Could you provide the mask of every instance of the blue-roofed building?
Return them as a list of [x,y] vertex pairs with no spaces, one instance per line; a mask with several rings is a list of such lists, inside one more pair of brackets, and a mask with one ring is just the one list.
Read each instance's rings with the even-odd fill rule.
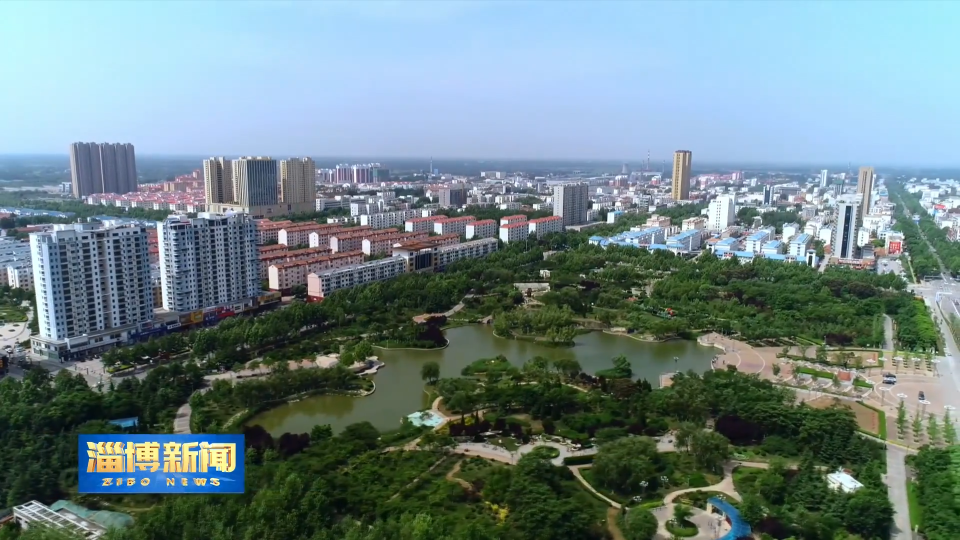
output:
[[671,247],[683,252],[690,252],[699,250],[702,242],[702,230],[698,229],[689,229],[666,239],[666,244]]
[[45,216],[57,218],[69,218],[76,214],[72,212],[66,212],[47,210],[42,210],[14,207],[0,207],[0,213],[9,213],[14,215],[27,217],[32,216]]
[[727,252],[739,250],[740,246],[739,241],[735,238],[729,237],[719,241],[714,244],[713,249],[716,255],[720,256]]
[[775,234],[775,230],[772,226],[767,228],[758,230],[747,237],[745,244],[745,250],[754,253],[760,253],[764,243],[774,238]]
[[803,233],[805,234],[800,234],[791,240],[788,247],[787,253],[795,257],[804,257],[807,251],[811,247],[813,239],[811,235]]
[[665,239],[665,229],[658,227],[643,228],[645,229],[627,231],[608,238],[597,236],[592,236],[587,240],[591,244],[606,247],[610,245],[617,245],[627,247],[644,247],[654,244],[662,244]]
[[725,534],[718,540],[739,540],[745,538],[751,538],[752,532],[750,525],[740,516],[739,512],[736,508],[726,501],[717,497],[712,497],[708,499],[708,511],[711,512],[715,510],[722,514],[726,520],[730,525],[730,530]]
[[783,243],[778,240],[771,240],[764,243],[761,249],[761,253],[765,255],[771,255],[780,254],[783,249]]

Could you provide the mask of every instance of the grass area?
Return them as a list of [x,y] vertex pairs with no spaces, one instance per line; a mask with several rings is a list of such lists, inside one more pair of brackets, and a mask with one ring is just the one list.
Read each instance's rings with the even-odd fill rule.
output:
[[698,535],[698,528],[692,523],[686,520],[678,524],[677,524],[672,520],[667,522],[666,527],[669,533],[679,537],[692,537]]
[[26,312],[23,308],[6,305],[0,306],[0,320],[6,323],[19,322],[27,322]]
[[501,447],[511,452],[515,451],[520,447],[522,443],[514,438],[510,437],[504,437],[500,438],[494,438],[488,439],[486,443]]
[[477,480],[482,479],[493,469],[507,467],[508,465],[498,462],[477,457],[470,457],[465,459],[461,462],[461,466],[457,476],[468,483],[472,483]]
[[735,489],[741,494],[752,493],[756,491],[754,488],[756,482],[760,475],[764,473],[764,469],[748,467],[738,467],[733,473],[733,478]]
[[919,501],[919,497],[917,492],[918,488],[916,482],[910,481],[907,486],[908,504],[911,529],[917,528],[917,526],[922,533],[922,507]]

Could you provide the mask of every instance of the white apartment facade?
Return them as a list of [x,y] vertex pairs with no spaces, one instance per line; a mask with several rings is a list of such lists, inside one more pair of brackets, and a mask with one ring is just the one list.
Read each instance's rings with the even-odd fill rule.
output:
[[548,217],[538,218],[528,221],[528,235],[533,236],[537,238],[541,238],[548,234],[562,232],[563,230],[563,219],[559,216],[550,216]]
[[268,269],[268,287],[274,291],[288,291],[297,286],[307,284],[307,275],[331,268],[336,268],[353,264],[363,263],[363,254],[359,252],[348,252],[335,254],[318,256],[309,259],[292,261],[271,265]]
[[8,266],[7,269],[8,284],[10,288],[17,288],[31,290],[34,288],[33,272],[32,265],[30,266]]
[[475,216],[464,216],[460,217],[455,217],[438,220],[434,222],[434,233],[439,235],[456,234],[461,236],[465,234],[467,225],[476,221]]
[[721,231],[725,229],[733,223],[736,217],[735,202],[735,196],[725,195],[721,195],[710,202],[708,209],[708,215],[709,229],[712,231]]
[[497,221],[490,219],[482,220],[467,224],[465,232],[465,236],[468,240],[472,239],[487,238],[495,238],[497,235]]
[[388,280],[399,276],[406,272],[407,265],[406,260],[401,257],[390,257],[384,259],[327,270],[309,275],[307,284],[309,296],[314,299],[321,299],[338,290],[350,288],[374,282]]
[[97,223],[58,224],[52,231],[30,234],[33,278],[36,293],[39,335],[31,337],[31,345],[35,354],[53,359],[73,359],[80,358],[135,339],[141,328],[152,322],[154,305],[150,276],[150,268],[146,231],[144,227],[130,225],[107,227]]
[[499,239],[505,243],[524,241],[529,237],[529,228],[528,223],[524,221],[521,221],[500,226],[499,231]]
[[259,261],[254,221],[247,215],[235,213],[225,214],[200,213],[196,218],[172,215],[158,225],[158,236],[163,306],[166,310],[183,313],[219,306],[250,306],[260,291]]
[[463,259],[484,257],[497,251],[499,243],[496,238],[484,238],[458,244],[443,246],[437,249],[437,265],[439,270],[452,263]]
[[428,217],[432,215],[433,210],[409,209],[411,210],[401,210],[360,215],[360,224],[363,226],[368,226],[374,229],[379,229],[395,227],[403,227],[408,219],[420,217]]
[[408,219],[405,223],[405,232],[433,232],[434,228],[434,223],[439,220],[445,218],[445,216],[440,215],[438,216],[430,216]]

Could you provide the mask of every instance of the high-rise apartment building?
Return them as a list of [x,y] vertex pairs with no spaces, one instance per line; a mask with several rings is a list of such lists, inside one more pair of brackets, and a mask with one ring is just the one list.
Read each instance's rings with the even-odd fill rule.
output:
[[774,187],[768,184],[763,186],[763,205],[766,206],[772,205],[774,201]]
[[110,227],[97,223],[79,223],[66,225],[56,225],[52,231],[30,234],[30,240],[40,335],[31,337],[33,352],[46,358],[66,360],[80,358],[132,340],[145,325],[152,324],[154,304],[151,285],[147,235],[145,228],[129,225]]
[[828,180],[829,176],[828,170],[825,169],[820,171],[820,188],[826,188],[828,184]]
[[312,158],[294,158],[286,160],[281,160],[279,165],[280,183],[280,202],[287,204],[297,204],[306,203],[315,204],[316,196],[316,166]]
[[860,212],[860,202],[840,201],[837,208],[837,215],[831,249],[833,255],[841,259],[853,259],[857,258],[857,237],[860,226],[861,213]]
[[860,167],[858,177],[857,193],[861,195],[860,210],[860,215],[861,223],[865,216],[869,214],[871,207],[871,200],[875,175],[873,167]]
[[259,258],[256,243],[256,224],[247,214],[234,213],[226,214],[199,213],[193,220],[185,216],[170,216],[159,225],[158,236],[163,306],[166,310],[184,313],[219,306],[237,306],[239,311],[250,305],[260,290]]
[[553,194],[553,215],[562,217],[563,226],[576,225],[586,223],[587,219],[587,213],[589,209],[589,185],[585,183],[572,183],[568,184],[562,184],[555,186]]
[[208,205],[216,203],[225,203],[230,204],[235,201],[235,193],[234,178],[232,172],[232,161],[228,160],[223,157],[212,157],[203,161],[204,184],[206,201]]
[[73,196],[78,198],[97,193],[112,193],[121,194],[138,191],[138,182],[134,147],[130,143],[123,143],[77,143],[70,144],[71,179]]
[[232,165],[236,188],[235,200],[238,206],[246,208],[277,205],[279,201],[277,175],[277,162],[271,157],[243,157],[232,161]]
[[674,155],[672,183],[672,192],[674,200],[685,200],[689,199],[690,182],[690,177],[692,161],[692,152],[687,150],[677,150]]
[[467,191],[466,186],[462,184],[458,186],[456,185],[446,188],[439,189],[439,203],[441,207],[459,207],[465,205],[467,201]]
[[733,223],[736,217],[735,202],[735,196],[729,195],[721,195],[709,203],[708,214],[709,221],[708,226],[711,231],[723,231]]

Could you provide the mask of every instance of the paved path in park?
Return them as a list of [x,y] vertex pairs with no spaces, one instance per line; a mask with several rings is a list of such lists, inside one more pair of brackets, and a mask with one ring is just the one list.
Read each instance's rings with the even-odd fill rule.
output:
[[[687,488],[671,492],[664,497],[664,505],[653,510],[658,522],[657,540],[668,540],[674,537],[666,528],[667,522],[673,518],[675,507],[675,500],[685,494],[697,491],[713,491],[722,493],[737,501],[742,500],[735,488],[732,474],[734,469],[739,466],[745,466],[764,465],[759,468],[767,468],[768,464],[733,461],[724,466],[724,475],[721,481],[716,484],[701,488]],[[698,527],[698,534],[690,538],[694,540],[711,540],[717,537],[716,533],[720,528],[719,519],[698,508],[691,507],[692,517],[688,520]]]
[[888,496],[895,511],[894,520],[894,525],[891,530],[890,540],[912,540],[907,492],[907,476],[905,462],[905,458],[909,452],[905,449],[891,444],[887,444],[887,471],[883,478],[888,488]]

